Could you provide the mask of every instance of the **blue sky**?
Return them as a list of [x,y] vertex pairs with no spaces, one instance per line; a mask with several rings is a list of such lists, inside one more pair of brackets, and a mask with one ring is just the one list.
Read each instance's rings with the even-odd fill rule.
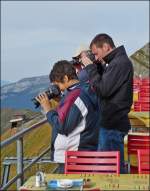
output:
[[11,82],[17,81],[23,78],[44,75],[48,75],[53,64],[60,59],[66,59],[70,60],[77,48],[82,44],[86,44],[88,45],[94,36],[99,33],[107,33],[112,36],[117,46],[124,45],[129,55],[130,55],[149,41],[149,10],[148,1],[93,1],[47,1],[20,1],[2,1],[1,4],[1,69],[1,76],[2,80],[13,81]]

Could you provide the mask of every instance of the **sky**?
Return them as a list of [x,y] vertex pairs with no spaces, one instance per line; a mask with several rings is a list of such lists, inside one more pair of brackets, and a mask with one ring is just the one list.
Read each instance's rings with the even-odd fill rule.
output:
[[89,45],[91,41],[95,36],[96,34],[103,33],[109,34],[113,39],[116,45],[117,46],[124,45],[129,56],[146,44],[149,40],[149,1],[69,1],[2,1],[1,4],[1,80],[15,82],[24,78],[44,75],[48,75],[54,63],[63,59],[71,60],[71,58],[75,53],[76,49],[82,44]]

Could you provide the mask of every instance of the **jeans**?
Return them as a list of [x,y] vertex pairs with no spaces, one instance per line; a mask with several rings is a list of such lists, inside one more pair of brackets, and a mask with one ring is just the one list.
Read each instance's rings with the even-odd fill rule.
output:
[[100,128],[99,141],[98,150],[103,151],[120,151],[120,173],[123,174],[127,172],[125,172],[124,163],[124,137],[127,133],[128,132],[123,132],[113,129],[108,129],[100,127],[102,128]]

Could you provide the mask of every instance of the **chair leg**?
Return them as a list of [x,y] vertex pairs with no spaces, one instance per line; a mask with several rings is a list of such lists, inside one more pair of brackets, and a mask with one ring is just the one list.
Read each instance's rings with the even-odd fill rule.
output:
[[130,174],[131,171],[130,166],[130,157],[128,155],[128,173]]

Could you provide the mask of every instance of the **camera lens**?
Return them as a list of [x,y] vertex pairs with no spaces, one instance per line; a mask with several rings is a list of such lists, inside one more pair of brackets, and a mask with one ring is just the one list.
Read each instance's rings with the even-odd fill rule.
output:
[[[58,86],[54,84],[50,84],[50,86],[48,90],[44,92],[47,94],[49,100],[57,97],[60,96],[61,92]],[[36,99],[37,98],[33,98],[32,101],[34,104],[36,109],[37,108],[41,105],[40,104]]]
[[35,108],[37,108],[41,105],[40,104],[34,97],[32,100],[33,104],[34,102]]

